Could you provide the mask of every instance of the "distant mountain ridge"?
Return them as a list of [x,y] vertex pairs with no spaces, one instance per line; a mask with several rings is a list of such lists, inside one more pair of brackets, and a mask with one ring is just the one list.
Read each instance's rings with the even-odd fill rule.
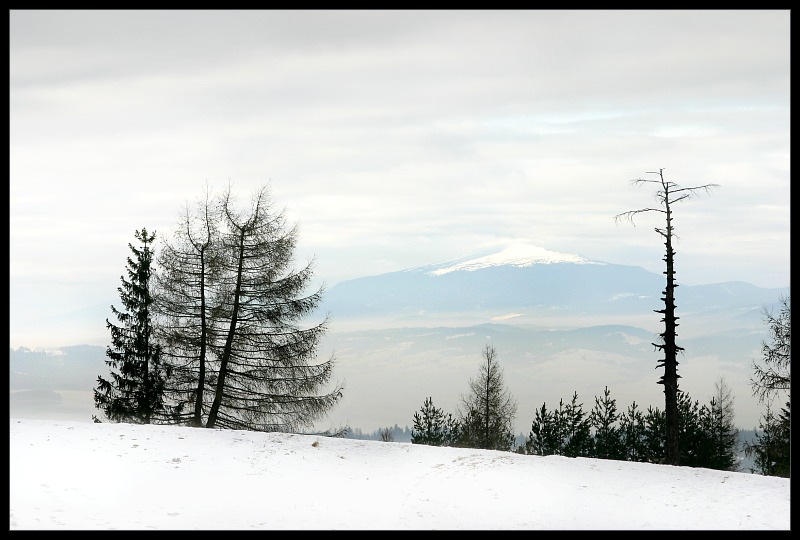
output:
[[[323,307],[336,319],[383,319],[401,324],[455,316],[463,317],[470,324],[515,317],[520,321],[534,317],[607,317],[651,314],[662,307],[661,295],[665,286],[664,276],[639,267],[602,262],[522,244],[514,244],[508,248],[448,262],[345,281],[330,288],[323,299]],[[775,305],[781,294],[788,293],[788,288],[768,289],[741,282],[729,282],[694,286],[682,285],[679,279],[676,294],[678,311],[684,313],[723,313],[726,318],[743,317],[760,324],[762,307]]]
[[[635,401],[640,407],[663,406],[663,388],[657,384],[659,352],[653,347],[663,329],[662,315],[655,310],[663,309],[664,275],[633,266],[602,262],[534,247],[514,247],[451,261],[340,282],[325,292],[320,309],[330,315],[329,331],[321,349],[336,353],[339,373],[354,390],[338,409],[339,417],[360,419],[355,423],[363,428],[407,422],[428,396],[447,412],[454,412],[468,379],[474,376],[483,345],[495,343],[511,391],[519,402],[518,432],[527,433],[535,410],[546,402],[550,410],[576,392],[588,407],[607,385],[623,409]],[[737,398],[737,424],[749,428],[758,425],[759,408],[749,386],[750,364],[760,354],[761,341],[767,337],[763,311],[776,309],[789,288],[761,288],[742,281],[690,286],[677,282],[678,343],[685,348],[680,359],[681,388],[704,404],[722,376]],[[381,412],[386,405],[405,413],[391,416]]]

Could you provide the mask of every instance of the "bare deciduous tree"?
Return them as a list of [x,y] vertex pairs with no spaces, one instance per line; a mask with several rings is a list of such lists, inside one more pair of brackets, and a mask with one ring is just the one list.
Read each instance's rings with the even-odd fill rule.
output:
[[219,264],[218,247],[218,233],[210,194],[207,187],[204,201],[197,204],[195,213],[187,204],[176,231],[174,242],[164,241],[159,257],[158,292],[156,303],[160,318],[159,333],[172,366],[172,374],[166,391],[176,408],[176,421],[201,428],[209,407],[204,408],[206,385],[217,375],[213,367],[214,359],[210,349],[214,342],[212,317],[214,301],[212,288]]
[[286,431],[310,426],[339,400],[342,394],[343,385],[335,385],[329,392],[319,393],[329,381],[334,364],[334,356],[320,363],[313,363],[317,346],[327,327],[327,318],[318,324],[301,327],[299,321],[314,310],[320,302],[323,288],[303,297],[303,292],[312,277],[311,262],[299,269],[293,268],[293,254],[297,240],[297,226],[287,227],[283,212],[274,212],[266,186],[254,194],[249,211],[242,212],[236,207],[230,186],[220,201],[225,228],[222,237],[221,277],[219,281],[220,341],[218,349],[219,371],[206,426],[265,431]]
[[777,392],[790,390],[791,332],[790,295],[780,298],[780,312],[776,315],[765,309],[764,314],[765,321],[768,325],[771,337],[771,343],[762,340],[763,364],[753,362],[754,373],[750,380],[753,394],[759,398],[759,402],[763,402]]
[[478,379],[471,379],[469,383],[470,391],[468,395],[462,397],[462,407],[461,418],[463,445],[477,448],[501,450],[511,450],[514,444],[513,423],[518,405],[504,384],[502,371],[498,362],[495,347],[487,344],[482,353],[484,361],[481,365]]
[[304,324],[303,320],[315,310],[321,299],[323,286],[308,294],[303,293],[312,278],[312,262],[296,269],[293,259],[297,238],[297,226],[287,227],[283,213],[274,211],[266,185],[254,194],[249,208],[238,209],[230,187],[212,202],[208,195],[194,215],[187,209],[182,219],[174,246],[168,244],[162,257],[164,273],[160,282],[161,300],[159,304],[163,323],[162,339],[166,356],[175,369],[176,377],[171,381],[168,394],[180,413],[176,421],[209,428],[242,429],[261,431],[292,431],[310,426],[341,398],[343,385],[328,386],[334,364],[334,356],[321,362],[316,361],[316,348],[327,327],[327,316],[318,323]]

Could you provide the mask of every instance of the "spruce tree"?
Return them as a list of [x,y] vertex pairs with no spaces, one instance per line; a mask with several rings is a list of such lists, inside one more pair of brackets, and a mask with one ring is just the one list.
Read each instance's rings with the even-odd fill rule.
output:
[[122,284],[118,289],[123,309],[119,310],[112,305],[111,309],[120,324],[115,324],[106,319],[106,325],[111,335],[111,344],[106,351],[106,363],[111,370],[109,379],[98,376],[94,397],[95,406],[111,421],[149,424],[164,414],[163,397],[165,382],[169,374],[161,362],[161,346],[156,342],[152,317],[153,296],[151,288],[152,266],[154,251],[152,245],[157,235],[143,228],[135,233],[135,237],[141,244],[140,248],[128,243],[128,245],[135,258],[127,257],[127,278],[120,277]]

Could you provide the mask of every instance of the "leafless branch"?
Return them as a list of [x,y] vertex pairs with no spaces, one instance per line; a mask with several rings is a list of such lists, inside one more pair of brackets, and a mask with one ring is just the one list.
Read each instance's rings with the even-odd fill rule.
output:
[[626,221],[630,222],[635,228],[634,216],[639,213],[650,212],[652,211],[665,213],[665,211],[661,209],[653,208],[645,208],[641,209],[628,211],[618,214],[614,216],[615,222]]

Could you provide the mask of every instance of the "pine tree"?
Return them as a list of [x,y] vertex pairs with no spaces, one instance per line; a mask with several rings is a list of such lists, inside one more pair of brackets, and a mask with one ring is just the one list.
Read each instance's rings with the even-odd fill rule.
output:
[[649,406],[647,412],[644,417],[645,427],[645,452],[643,461],[651,463],[664,463],[666,460],[666,451],[665,447],[666,437],[666,418],[664,412],[655,407]]
[[680,463],[685,466],[695,467],[704,466],[702,458],[702,450],[705,444],[706,434],[700,424],[700,406],[697,400],[692,401],[692,399],[687,392],[681,391],[678,394],[678,418]]
[[106,349],[106,363],[111,369],[109,380],[98,376],[94,397],[95,406],[111,421],[149,424],[156,421],[164,412],[163,394],[166,380],[170,374],[161,363],[161,347],[155,338],[152,317],[153,298],[151,288],[152,265],[154,253],[152,246],[156,233],[149,234],[143,227],[140,231],[135,231],[135,238],[141,243],[141,247],[127,244],[135,257],[127,259],[127,278],[120,277],[122,284],[118,289],[124,310],[118,310],[112,304],[111,309],[120,324],[116,325],[106,319],[106,325],[110,332],[112,344]]
[[554,455],[559,450],[558,445],[558,430],[554,412],[547,410],[545,402],[542,407],[536,410],[527,441],[526,442],[526,453],[530,455],[537,455],[541,456]]
[[622,446],[619,430],[616,425],[618,417],[617,413],[616,400],[610,397],[610,392],[606,386],[604,390],[604,395],[602,401],[595,396],[595,406],[590,415],[591,423],[594,430],[594,457],[605,459],[623,459],[624,453]]
[[567,423],[567,412],[562,399],[560,399],[558,409],[553,410],[552,416],[554,427],[553,433],[554,439],[554,443],[553,447],[555,455],[563,455],[565,446],[567,441],[568,426]]
[[644,461],[647,454],[646,437],[646,425],[645,418],[634,401],[619,419],[619,428],[622,446],[625,452],[623,458],[629,461]]
[[432,402],[432,398],[428,396],[419,412],[415,412],[413,419],[412,444],[422,444],[434,446],[454,446],[459,437],[459,431],[458,422],[453,418],[451,414],[445,414],[443,410],[434,406]]
[[566,431],[563,453],[563,455],[570,457],[586,457],[592,455],[593,451],[593,441],[591,433],[591,426],[588,413],[583,410],[583,404],[577,402],[577,392],[575,391],[570,403],[565,406],[564,413],[564,419]]

